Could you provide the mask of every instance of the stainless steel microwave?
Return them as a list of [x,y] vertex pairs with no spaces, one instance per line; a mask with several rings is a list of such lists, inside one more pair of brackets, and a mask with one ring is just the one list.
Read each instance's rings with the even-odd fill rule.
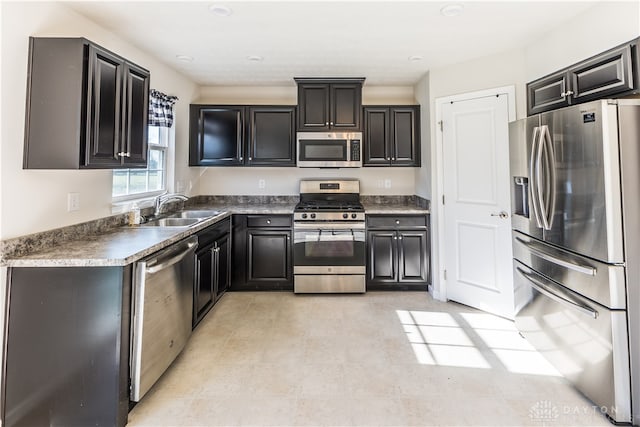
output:
[[362,132],[297,132],[297,151],[298,155],[297,164],[298,167],[325,167],[330,168],[353,167],[362,167]]

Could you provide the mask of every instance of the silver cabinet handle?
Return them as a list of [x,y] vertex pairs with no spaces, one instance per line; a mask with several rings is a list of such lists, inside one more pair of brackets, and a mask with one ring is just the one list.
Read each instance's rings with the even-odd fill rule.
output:
[[506,211],[502,211],[498,213],[491,213],[491,216],[498,217],[502,218],[500,219],[505,219],[509,217],[508,213]]
[[395,222],[397,226],[398,225],[400,224],[400,220],[396,220]]
[[252,161],[252,157],[249,157],[248,160],[251,161]]
[[328,126],[329,124],[329,122],[325,122],[325,126]]
[[397,159],[394,157],[393,156],[392,161],[395,161]]
[[128,152],[120,152],[116,154],[120,157],[130,157],[130,153]]
[[393,239],[396,240],[399,238],[396,236],[394,236]]
[[403,236],[401,234],[398,238],[398,240],[403,240]]
[[271,224],[271,220],[269,219],[267,219],[266,222],[267,224]]
[[531,286],[546,296],[561,304],[575,309],[580,312],[597,320],[599,313],[595,310],[588,306],[572,299],[567,295],[560,295],[554,291],[550,286],[545,284],[530,273],[526,272],[519,267],[515,269],[526,279],[530,282]]
[[330,122],[330,125],[333,126],[334,124],[334,122]]
[[242,161],[243,159],[243,157],[239,157],[239,160]]
[[559,94],[563,97],[570,96],[568,95],[573,95],[574,93],[573,91],[569,90],[565,92],[560,93],[562,94]]

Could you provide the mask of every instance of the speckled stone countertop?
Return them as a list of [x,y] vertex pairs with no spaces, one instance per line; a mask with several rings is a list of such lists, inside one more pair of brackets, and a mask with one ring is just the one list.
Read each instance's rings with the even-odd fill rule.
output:
[[190,206],[190,209],[205,208],[219,210],[220,214],[200,222],[189,228],[173,227],[162,227],[124,226],[114,228],[97,235],[88,235],[61,243],[44,250],[38,250],[28,254],[4,258],[4,265],[8,267],[84,267],[107,266],[125,266],[198,232],[233,214],[291,214],[295,205],[290,203],[274,203],[270,204],[253,204],[223,205],[211,204]]
[[[292,214],[295,206],[291,200],[284,200],[273,203],[265,202],[261,203],[237,201],[233,203],[221,203],[217,200],[209,199],[190,204],[189,209],[214,209],[220,211],[219,215],[207,219],[188,228],[170,227],[116,226],[100,233],[80,235],[72,239],[24,254],[8,256],[3,260],[3,265],[10,267],[84,267],[107,266],[125,266],[198,232],[233,214]],[[404,203],[400,200],[389,200],[381,201],[374,199],[363,201],[366,214],[429,214],[429,209],[419,207],[414,203]]]

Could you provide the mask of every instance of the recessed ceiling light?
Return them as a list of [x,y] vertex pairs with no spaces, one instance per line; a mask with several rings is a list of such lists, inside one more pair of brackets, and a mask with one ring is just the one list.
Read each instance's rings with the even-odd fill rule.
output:
[[194,60],[195,59],[191,56],[185,55],[176,55],[176,59],[183,62],[193,62]]
[[462,4],[449,4],[447,5],[446,5],[440,9],[440,13],[442,16],[449,17],[453,17],[461,15],[463,11],[464,7]]
[[260,62],[264,60],[265,59],[261,56],[257,55],[248,55],[246,59],[251,62]]
[[232,15],[233,12],[232,9],[226,6],[218,4],[214,4],[210,6],[209,7],[209,11],[214,14],[218,16],[221,16],[226,17]]
[[420,55],[412,55],[408,57],[408,60],[414,62],[420,61],[424,58]]

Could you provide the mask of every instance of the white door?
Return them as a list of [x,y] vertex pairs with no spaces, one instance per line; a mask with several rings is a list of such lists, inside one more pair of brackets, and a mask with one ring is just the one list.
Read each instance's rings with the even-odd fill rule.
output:
[[446,103],[442,107],[442,121],[444,201],[445,277],[447,299],[512,319],[514,315],[514,302],[511,237],[508,135],[508,96],[504,94]]

